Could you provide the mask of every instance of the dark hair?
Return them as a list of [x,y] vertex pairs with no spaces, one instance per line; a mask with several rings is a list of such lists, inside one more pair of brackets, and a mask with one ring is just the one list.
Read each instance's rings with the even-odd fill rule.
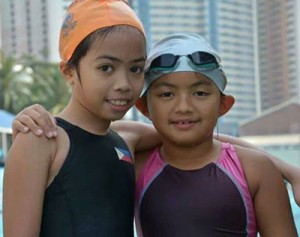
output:
[[115,31],[116,26],[111,26],[113,27],[108,27],[97,30],[91,33],[81,41],[74,51],[74,52],[68,62],[68,66],[71,67],[75,67],[77,70],[78,68],[79,62],[81,58],[85,56],[90,48],[95,39],[99,37],[101,38],[105,38],[108,34],[114,31]]
[[125,27],[130,27],[132,26],[120,25],[115,25],[117,26],[113,26],[102,28],[91,33],[81,41],[74,51],[74,52],[68,62],[68,66],[71,67],[75,67],[77,71],[78,70],[78,66],[81,58],[85,56],[90,48],[95,39],[100,38],[104,39],[108,35],[111,33],[116,32],[121,30]]

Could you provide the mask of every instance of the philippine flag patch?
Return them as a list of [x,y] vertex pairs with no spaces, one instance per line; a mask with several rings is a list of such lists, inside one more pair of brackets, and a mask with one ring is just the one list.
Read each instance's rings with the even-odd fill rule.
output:
[[133,162],[129,151],[124,149],[115,147],[115,149],[120,160],[122,160],[128,162],[132,164]]

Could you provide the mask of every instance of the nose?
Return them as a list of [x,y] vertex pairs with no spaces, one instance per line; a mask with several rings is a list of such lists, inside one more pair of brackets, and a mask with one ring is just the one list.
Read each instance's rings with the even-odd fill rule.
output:
[[181,94],[178,98],[176,105],[176,112],[180,113],[184,113],[191,112],[192,104],[191,105],[191,100],[188,95],[184,94]]
[[114,89],[116,90],[123,91],[127,91],[131,90],[131,86],[132,88],[130,77],[127,72],[123,71],[121,71],[116,75],[116,79],[114,85]]

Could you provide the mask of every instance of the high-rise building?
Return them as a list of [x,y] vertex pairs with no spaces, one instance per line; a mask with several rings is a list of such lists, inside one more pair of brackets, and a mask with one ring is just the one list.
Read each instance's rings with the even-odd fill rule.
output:
[[[236,102],[229,114],[224,116],[219,123],[220,131],[236,134],[238,133],[238,124],[271,107],[293,98],[300,101],[300,18],[298,12],[300,12],[300,0],[259,0],[255,1],[227,0],[153,0],[149,1],[139,0],[131,0],[129,1],[141,19],[145,27],[149,47],[158,40],[170,34],[180,32],[194,32],[200,34],[210,41],[213,46],[220,54],[223,60],[224,69],[228,78],[228,84],[226,92],[235,96]],[[65,9],[73,0],[1,0],[0,4],[2,28],[2,49],[5,54],[20,57],[25,54],[30,54],[42,60],[58,62],[58,35]]]
[[254,23],[255,15],[255,1],[247,1],[233,0],[231,1],[224,0],[210,1],[213,6],[211,6],[210,28],[211,26],[210,35],[211,42],[220,53],[222,58],[225,71],[228,77],[228,87],[226,92],[235,96],[236,102],[229,114],[224,117],[223,122],[224,124],[221,123],[221,131],[227,132],[226,129],[229,129],[228,134],[233,132],[236,136],[238,132],[238,124],[244,120],[255,115],[257,111],[256,82],[255,73],[256,69],[255,60],[255,27]]
[[188,32],[201,33],[205,37],[209,36],[207,25],[208,25],[208,5],[207,7],[209,1],[189,0],[181,1],[183,0],[175,0],[171,1],[167,0],[155,0],[147,1],[135,0],[132,4],[143,23],[147,34],[147,38],[150,45],[160,39],[173,33],[184,32]]
[[24,55],[34,55],[37,59],[56,62],[59,60],[58,51],[58,35],[62,20],[62,17],[67,6],[73,0],[54,0],[56,1],[48,0],[1,0],[0,5],[1,9],[2,33],[2,49],[5,54],[17,58],[21,57]]
[[300,104],[300,18],[299,14],[300,10],[300,0],[257,0],[257,18],[258,55],[261,98],[261,110],[263,111],[290,100],[297,100]]
[[238,132],[238,123],[253,116],[257,113],[256,75],[255,54],[255,26],[254,22],[255,16],[255,1],[227,0],[175,0],[171,1],[167,0],[162,0],[140,1],[134,0],[133,5],[139,16],[142,20],[146,29],[149,45],[164,37],[172,33],[181,32],[192,32],[200,34],[210,41],[213,46],[220,54],[223,60],[223,64],[228,80],[228,85],[226,92],[235,96],[236,102],[230,113],[221,119],[219,126],[220,131],[236,135]]

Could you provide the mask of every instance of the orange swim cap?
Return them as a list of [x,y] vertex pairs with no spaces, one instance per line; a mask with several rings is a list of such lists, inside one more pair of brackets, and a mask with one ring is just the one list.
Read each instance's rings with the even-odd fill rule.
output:
[[76,48],[84,38],[88,36],[91,33],[99,29],[112,26],[121,25],[126,25],[134,27],[141,31],[145,35],[144,29],[142,24],[138,17],[125,0],[73,0],[73,3],[69,7],[64,18],[60,33],[59,46],[59,51],[61,60],[66,62],[70,59]]

